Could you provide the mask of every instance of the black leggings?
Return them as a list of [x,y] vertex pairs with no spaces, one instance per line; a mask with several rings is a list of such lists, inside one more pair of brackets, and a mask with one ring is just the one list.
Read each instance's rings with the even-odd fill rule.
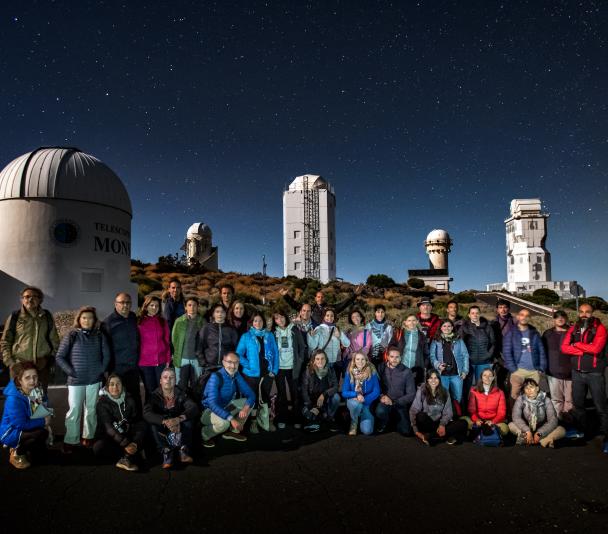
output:
[[277,401],[278,404],[277,409],[277,419],[281,422],[286,422],[289,415],[287,393],[289,389],[289,395],[293,409],[293,413],[298,420],[301,412],[298,387],[297,382],[293,377],[293,369],[280,369],[276,378],[276,383],[278,396]]
[[19,456],[34,450],[41,450],[45,448],[48,436],[48,432],[44,427],[29,431],[22,431],[16,452]]
[[272,387],[274,382],[274,378],[272,378],[267,375],[260,377],[250,377],[244,374],[243,377],[254,393],[256,398],[255,408],[257,408],[259,404],[260,398],[260,391],[261,393],[261,399],[263,403],[268,403],[270,400]]
[[432,439],[445,439],[453,437],[461,441],[465,438],[468,426],[465,420],[459,420],[451,421],[446,425],[445,430],[446,430],[444,438],[441,438],[435,433],[440,423],[431,419],[426,413],[421,412],[416,415],[416,425],[420,432],[431,434]]

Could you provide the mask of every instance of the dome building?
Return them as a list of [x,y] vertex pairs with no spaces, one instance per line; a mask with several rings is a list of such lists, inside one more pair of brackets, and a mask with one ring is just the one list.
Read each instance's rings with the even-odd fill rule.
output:
[[212,232],[210,228],[206,223],[198,222],[191,225],[188,229],[185,242],[182,248],[185,252],[187,261],[189,265],[198,264],[206,269],[210,271],[218,271],[218,248],[212,245]]
[[45,294],[44,306],[54,311],[76,309],[83,305],[96,306],[100,317],[112,310],[115,294],[121,291],[129,292],[136,303],[137,289],[130,281],[131,235],[132,208],[128,193],[119,177],[101,161],[75,148],[61,147],[44,147],[25,154],[10,162],[0,173],[0,264],[0,316],[4,317],[18,305],[18,292],[27,285],[39,287]]
[[434,229],[428,234],[424,243],[425,249],[429,257],[429,269],[414,269],[408,271],[409,278],[418,278],[423,280],[427,286],[433,287],[439,291],[449,291],[449,283],[454,280],[450,277],[448,267],[448,256],[451,251],[452,240],[447,231],[440,229]]

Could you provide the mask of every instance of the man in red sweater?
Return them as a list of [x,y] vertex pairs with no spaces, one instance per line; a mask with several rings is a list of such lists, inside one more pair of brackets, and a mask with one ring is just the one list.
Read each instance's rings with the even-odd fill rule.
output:
[[579,306],[579,318],[575,324],[570,327],[564,336],[561,349],[564,354],[572,355],[572,381],[574,412],[575,419],[580,426],[580,430],[584,430],[586,421],[586,412],[584,404],[588,388],[591,394],[600,422],[600,431],[604,435],[603,452],[608,454],[608,406],[606,398],[606,387],[604,373],[606,366],[606,356],[604,352],[608,335],[606,329],[599,319],[593,316],[593,307],[586,303]]

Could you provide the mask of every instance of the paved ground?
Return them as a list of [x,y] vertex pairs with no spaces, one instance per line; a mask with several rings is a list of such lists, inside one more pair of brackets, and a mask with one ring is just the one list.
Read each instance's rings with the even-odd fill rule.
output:
[[205,450],[194,465],[168,472],[155,465],[141,473],[127,473],[109,465],[96,465],[88,451],[82,451],[67,461],[59,452],[52,452],[47,463],[19,473],[8,464],[6,449],[0,461],[0,525],[6,526],[9,518],[20,517],[23,530],[54,532],[214,532],[279,531],[304,532],[473,532],[605,532],[608,527],[608,457],[600,452],[598,439],[581,446],[571,445],[554,450],[517,448],[483,449],[469,443],[456,447],[442,445],[429,449],[394,433],[371,437],[328,434],[306,435],[289,430],[257,436],[245,444],[221,441],[215,449]]

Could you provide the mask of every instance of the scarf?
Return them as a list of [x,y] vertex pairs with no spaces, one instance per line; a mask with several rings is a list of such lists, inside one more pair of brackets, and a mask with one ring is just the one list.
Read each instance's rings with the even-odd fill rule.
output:
[[376,338],[381,338],[383,335],[387,325],[386,324],[386,319],[381,322],[379,322],[375,319],[373,319],[369,324],[372,332]]
[[545,401],[546,395],[544,392],[540,391],[535,399],[530,399],[527,395],[523,394],[524,412],[527,407],[530,415],[529,416],[528,425],[532,433],[536,432],[538,426],[546,421],[546,412]]
[[329,371],[329,367],[327,363],[322,369],[318,369],[315,365],[314,367],[314,371],[319,380],[323,380],[327,375]]
[[351,371],[351,375],[354,381],[355,385],[355,391],[358,393],[363,394],[362,384],[371,377],[371,371],[370,366],[366,364],[363,369],[359,369],[353,365]]
[[330,322],[324,321],[321,324],[328,326],[328,328],[336,327],[335,322]]
[[453,343],[453,342],[455,339],[455,335],[452,331],[452,333],[448,334],[447,335],[442,333],[441,336],[442,340],[443,340],[446,342]]
[[255,336],[258,337],[264,337],[266,332],[265,331],[264,329],[258,330],[252,326],[249,330],[250,334]]
[[404,328],[404,333],[405,339],[404,348],[402,358],[405,366],[411,369],[415,366],[416,359],[416,355],[418,344],[418,339],[419,333],[417,329],[411,331]]
[[488,396],[490,391],[491,385],[482,384],[483,386],[484,394]]

